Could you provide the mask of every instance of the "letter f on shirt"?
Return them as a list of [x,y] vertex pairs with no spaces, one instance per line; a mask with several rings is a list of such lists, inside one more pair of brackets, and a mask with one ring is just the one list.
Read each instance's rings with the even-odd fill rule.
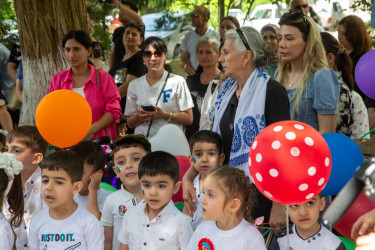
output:
[[[163,103],[167,103],[168,102],[167,98],[170,98],[170,94],[171,92],[172,94],[172,89],[166,89],[168,90],[164,90],[163,93]],[[168,93],[169,91],[170,93]]]

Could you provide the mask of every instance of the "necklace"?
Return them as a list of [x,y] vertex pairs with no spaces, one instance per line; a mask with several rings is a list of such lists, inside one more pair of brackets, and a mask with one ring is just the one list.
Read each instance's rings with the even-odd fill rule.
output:
[[290,87],[294,85],[294,83],[290,83],[289,85],[288,83],[288,87]]

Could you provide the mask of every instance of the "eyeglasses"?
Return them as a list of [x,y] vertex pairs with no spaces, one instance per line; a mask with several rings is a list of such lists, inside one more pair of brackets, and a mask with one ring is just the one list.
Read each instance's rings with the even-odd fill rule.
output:
[[191,13],[191,18],[198,18],[199,16],[199,14],[197,13]]
[[237,31],[237,32],[244,45],[246,49],[252,52],[252,50],[251,50],[249,45],[241,29],[239,28],[235,30]]
[[151,58],[152,56],[153,54],[155,58],[159,58],[166,52],[158,51],[153,52],[149,51],[144,51],[143,53],[143,57]]
[[295,10],[307,9],[309,6],[308,4],[302,4],[304,5],[299,5],[294,7]]
[[287,22],[288,20],[297,21],[301,19],[303,19],[309,30],[310,26],[310,25],[307,19],[305,14],[303,13],[286,13],[281,16],[279,23],[280,26]]

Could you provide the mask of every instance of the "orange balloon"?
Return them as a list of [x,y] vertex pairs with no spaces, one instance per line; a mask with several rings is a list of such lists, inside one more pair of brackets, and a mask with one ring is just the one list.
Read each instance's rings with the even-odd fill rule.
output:
[[39,131],[42,136],[46,141],[55,146],[66,148],[74,145],[81,141],[87,134],[90,128],[92,120],[92,114],[91,109],[87,101],[79,94],[71,90],[58,90],[50,93],[41,100],[36,111],[36,124]]

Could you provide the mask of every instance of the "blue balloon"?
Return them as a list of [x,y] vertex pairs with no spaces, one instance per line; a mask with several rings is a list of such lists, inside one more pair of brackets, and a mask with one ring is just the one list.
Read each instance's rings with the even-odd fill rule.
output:
[[327,184],[323,190],[322,193],[324,196],[337,194],[345,185],[350,179],[353,175],[356,169],[362,164],[364,160],[363,155],[360,148],[357,143],[348,137],[342,134],[334,133],[323,134],[323,136],[329,147],[331,153],[332,161],[332,170]]

